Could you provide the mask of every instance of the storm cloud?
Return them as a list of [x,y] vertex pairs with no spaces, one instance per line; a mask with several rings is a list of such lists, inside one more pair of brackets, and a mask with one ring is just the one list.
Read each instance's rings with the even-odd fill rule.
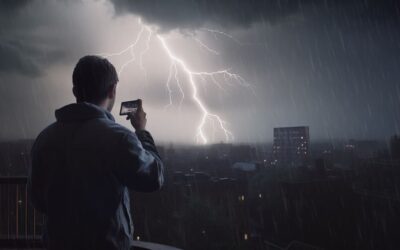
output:
[[382,21],[387,20],[398,21],[400,10],[398,1],[394,0],[367,0],[363,1],[355,0],[249,0],[244,1],[240,0],[174,0],[170,1],[158,0],[111,0],[113,3],[118,14],[131,13],[141,16],[146,22],[158,25],[164,30],[179,29],[196,29],[205,25],[211,25],[229,29],[250,27],[253,23],[262,22],[276,23],[283,20],[287,17],[298,13],[310,11],[318,13],[320,12],[330,15],[333,13],[338,17],[342,17],[346,21],[353,19],[359,21],[375,19]]
[[[159,0],[137,1],[119,0],[79,1],[59,0],[8,1],[0,1],[0,117],[0,139],[33,138],[54,119],[54,110],[74,100],[71,90],[71,73],[76,62],[84,55],[118,52],[131,44],[140,32],[138,17],[145,23],[159,28],[157,33],[163,36],[173,52],[183,60],[195,71],[227,69],[239,74],[251,84],[256,95],[248,88],[233,84],[223,85],[221,89],[210,81],[198,79],[198,93],[212,112],[221,114],[238,142],[262,142],[271,140],[273,127],[284,126],[308,125],[313,139],[351,138],[385,138],[400,131],[400,108],[399,69],[400,61],[399,2],[394,0],[346,0],[333,1],[301,0],[297,1],[281,0],[250,1],[182,0],[163,1]],[[123,101],[139,98],[144,100],[149,118],[149,129],[159,141],[193,143],[200,114],[198,108],[190,98],[191,89],[184,74],[181,79],[182,87],[187,95],[180,108],[180,92],[175,82],[171,81],[172,105],[168,106],[170,99],[165,84],[168,78],[171,62],[154,35],[149,44],[150,48],[143,57],[143,66],[135,61],[121,72],[116,105]],[[109,58],[118,70],[130,58],[128,54]],[[136,55],[145,47],[146,35],[138,44]],[[129,126],[117,113],[118,106],[114,111],[117,121]],[[227,32],[228,36],[210,32],[206,28]],[[219,53],[210,53],[199,41]]]
[[76,28],[81,18],[78,18],[75,22],[71,17],[75,14],[71,12],[64,12],[64,10],[78,7],[66,1],[11,1],[7,0],[0,3],[0,71],[4,74],[14,74],[25,75],[31,77],[37,77],[44,73],[49,66],[59,63],[64,63],[69,60],[73,60],[75,55],[84,51],[87,46],[88,39],[82,36],[82,30]]

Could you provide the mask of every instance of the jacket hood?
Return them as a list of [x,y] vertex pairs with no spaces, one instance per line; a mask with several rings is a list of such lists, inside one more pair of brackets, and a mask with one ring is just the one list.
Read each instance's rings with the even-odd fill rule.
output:
[[55,116],[57,120],[62,122],[79,121],[83,121],[91,119],[101,118],[105,118],[110,120],[115,121],[115,120],[111,113],[104,109],[94,104],[86,102],[82,102],[80,103],[75,103],[67,105],[55,111]]

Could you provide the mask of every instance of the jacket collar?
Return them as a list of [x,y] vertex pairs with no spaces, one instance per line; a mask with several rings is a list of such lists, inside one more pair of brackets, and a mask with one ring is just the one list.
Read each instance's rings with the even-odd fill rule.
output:
[[57,121],[65,122],[74,121],[83,121],[91,119],[100,118],[105,118],[110,120],[115,121],[115,120],[111,113],[104,109],[94,104],[86,102],[81,102],[79,103],[75,103],[67,105],[55,111],[55,114]]

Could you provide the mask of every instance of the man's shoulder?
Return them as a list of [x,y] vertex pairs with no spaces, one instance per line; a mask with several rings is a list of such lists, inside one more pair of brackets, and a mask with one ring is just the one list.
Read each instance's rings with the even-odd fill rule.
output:
[[38,135],[36,139],[37,140],[42,139],[49,136],[50,135],[56,131],[56,128],[58,124],[56,123],[58,122],[54,122],[52,123],[43,129]]
[[[104,119],[94,119],[81,123],[67,123],[55,122],[46,127],[37,137],[34,144],[35,151],[43,148],[44,147],[57,149],[65,140],[67,135],[71,134],[75,134],[75,143],[92,147],[103,147],[103,145],[108,145],[107,148],[113,147],[119,147],[127,145],[139,144],[138,139],[135,133],[131,130],[122,125],[110,120]],[[75,130],[76,133],[72,132]]]
[[119,146],[128,144],[129,145],[136,144],[140,143],[135,132],[120,124],[113,121],[102,119],[100,119],[96,121],[91,125],[89,124],[86,128],[88,133],[93,133],[101,137],[102,137],[101,141],[115,142]]
[[57,122],[53,122],[41,131],[37,136],[32,147],[32,150],[35,151],[39,148],[40,148],[45,144],[47,144],[50,139],[55,137],[52,135],[56,132]]
[[104,129],[104,131],[107,131],[112,134],[119,135],[123,136],[130,135],[134,134],[133,131],[122,125],[118,123],[111,121],[107,120],[103,121],[97,121],[102,124],[102,129]]

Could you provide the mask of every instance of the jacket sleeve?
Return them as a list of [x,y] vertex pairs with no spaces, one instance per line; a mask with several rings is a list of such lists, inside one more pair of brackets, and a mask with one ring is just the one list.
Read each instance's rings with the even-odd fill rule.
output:
[[135,133],[128,133],[124,135],[118,149],[118,163],[115,167],[115,174],[120,181],[129,188],[141,192],[151,192],[160,189],[164,181],[164,167],[151,135],[148,131],[138,131]]

